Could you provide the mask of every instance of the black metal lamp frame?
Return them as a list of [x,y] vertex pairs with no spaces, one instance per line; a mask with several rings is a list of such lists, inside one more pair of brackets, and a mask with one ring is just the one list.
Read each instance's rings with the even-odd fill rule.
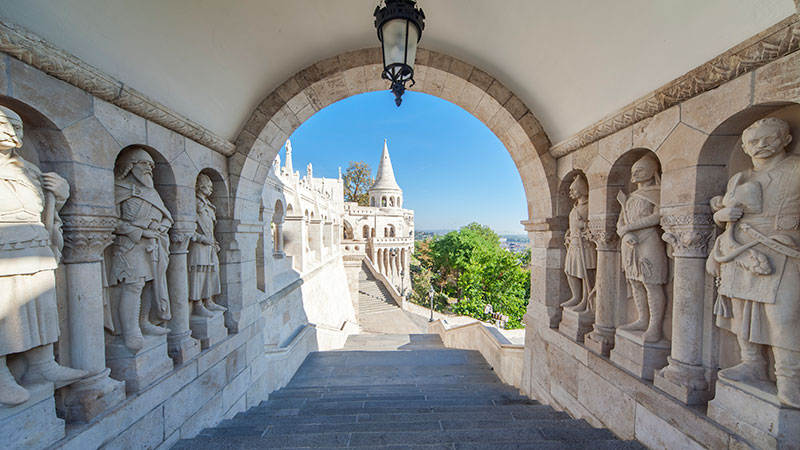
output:
[[386,0],[383,9],[379,4],[375,9],[374,14],[375,20],[374,24],[377,30],[378,37],[381,43],[383,62],[386,62],[382,31],[383,25],[390,20],[401,19],[406,19],[405,48],[404,63],[393,63],[385,67],[381,78],[391,81],[391,90],[395,97],[395,102],[398,107],[401,105],[407,82],[412,82],[408,87],[414,86],[414,70],[408,63],[408,48],[409,26],[416,26],[418,30],[418,42],[423,33],[425,16],[422,8],[417,8],[415,0]]

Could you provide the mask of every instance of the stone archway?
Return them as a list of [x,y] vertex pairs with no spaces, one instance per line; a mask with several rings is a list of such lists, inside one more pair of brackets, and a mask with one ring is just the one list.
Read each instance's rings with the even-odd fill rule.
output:
[[[236,153],[229,158],[229,166],[235,218],[245,223],[256,217],[263,183],[275,156],[291,133],[316,112],[335,102],[357,94],[388,89],[387,81],[380,79],[382,68],[380,48],[368,48],[338,55],[319,62],[300,71],[264,98],[248,120],[236,140]],[[553,217],[557,183],[555,159],[548,153],[550,141],[536,117],[522,101],[500,82],[485,72],[465,62],[444,54],[419,48],[416,65],[416,85],[412,90],[433,95],[456,104],[483,122],[503,143],[510,154],[520,174],[526,194],[529,218],[542,220]]]

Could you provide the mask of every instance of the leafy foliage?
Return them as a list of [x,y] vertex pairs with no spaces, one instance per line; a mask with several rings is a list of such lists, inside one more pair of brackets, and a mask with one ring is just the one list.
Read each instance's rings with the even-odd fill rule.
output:
[[[490,316],[484,313],[485,304],[491,304],[494,311],[509,316],[508,328],[520,328],[530,294],[529,254],[520,256],[502,248],[497,234],[489,228],[475,222],[444,236],[416,243],[415,255],[418,266],[416,275],[412,267],[412,275],[415,275],[412,301],[425,300],[424,305],[428,302],[427,291],[431,284],[446,298],[457,299],[453,312],[483,320],[491,320]],[[522,263],[527,259],[527,266]]]
[[344,202],[356,202],[361,206],[368,206],[369,202],[368,190],[374,182],[371,169],[369,165],[362,161],[350,161],[346,170],[342,177],[344,188]]

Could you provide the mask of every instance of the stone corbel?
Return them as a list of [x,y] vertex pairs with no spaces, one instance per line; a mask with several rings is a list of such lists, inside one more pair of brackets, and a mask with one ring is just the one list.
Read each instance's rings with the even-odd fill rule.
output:
[[662,216],[661,225],[665,232],[662,238],[666,242],[672,247],[672,253],[674,257],[685,258],[704,258],[708,257],[711,240],[714,230],[714,224],[711,215],[696,215]]
[[528,233],[531,242],[531,246],[537,248],[561,248],[563,245],[563,236],[568,227],[568,223],[565,217],[555,217],[554,218],[538,219],[534,219],[520,222]]
[[105,248],[113,242],[113,231],[116,226],[117,219],[113,217],[87,216],[80,215],[62,215],[64,242],[63,259],[64,263],[79,263],[98,262],[102,260]]

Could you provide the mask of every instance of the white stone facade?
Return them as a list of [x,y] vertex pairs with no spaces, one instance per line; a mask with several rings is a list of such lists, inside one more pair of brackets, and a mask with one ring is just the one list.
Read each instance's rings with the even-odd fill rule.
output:
[[[56,223],[63,222],[63,256],[55,272],[55,286],[36,285],[54,291],[58,306],[58,319],[43,343],[55,342],[33,350],[76,370],[56,382],[38,379],[34,384],[27,383],[40,358],[15,345],[6,356],[11,377],[25,389],[27,399],[20,404],[0,405],[0,432],[9,448],[169,448],[173,443],[261,402],[270,392],[286,383],[310,351],[341,347],[348,334],[358,331],[339,240],[343,207],[341,181],[298,176],[293,173],[273,173],[261,189],[261,214],[249,222],[231,216],[234,201],[230,195],[230,161],[220,153],[46,74],[18,60],[4,55],[0,60],[0,104],[18,113],[25,128],[19,155],[42,172],[61,174],[68,184],[69,196],[62,209],[57,203]],[[164,237],[164,259],[153,259],[143,279],[159,274],[168,308],[157,322],[151,310],[149,325],[137,316],[144,338],[122,340],[125,327],[112,326],[114,310],[109,256],[118,245],[137,250],[115,240],[126,229],[135,229],[131,237],[143,233],[138,214],[162,209],[155,195],[163,201],[163,228],[141,236]],[[189,245],[202,239],[208,250],[218,246],[217,258],[208,259],[203,270],[218,272],[221,292],[206,290],[225,311],[213,311],[210,317],[196,316],[189,302]],[[135,148],[132,164],[150,168],[154,179],[152,196],[145,188],[129,188],[138,210],[118,198],[122,177],[119,154]],[[196,222],[201,204],[214,233],[203,237]],[[198,180],[211,180],[210,195],[199,201]],[[283,225],[285,253],[274,240]],[[68,432],[64,423],[79,424]],[[149,296],[151,280],[142,288]],[[128,257],[132,269],[140,266]],[[145,256],[155,247],[143,248]]]
[[[18,161],[5,167],[3,183],[27,176],[33,205],[5,210],[4,224],[24,224],[48,235],[14,240],[3,234],[3,254],[49,248],[39,266],[4,263],[4,283],[19,275],[42,274],[17,304],[55,293],[58,310],[41,308],[53,324],[36,342],[11,347],[3,356],[2,385],[22,388],[0,408],[0,432],[4,445],[28,448],[165,448],[254,405],[289,379],[309,351],[338,347],[355,328],[351,258],[370,257],[389,278],[408,266],[401,253],[413,244],[413,215],[403,209],[402,191],[392,183],[375,183],[374,207],[347,206],[338,200],[339,181],[298,177],[289,163],[278,171],[272,161],[290,133],[317,111],[348,96],[387,88],[380,76],[380,52],[372,47],[332,56],[298,72],[265,96],[232,143],[24,30],[3,23],[0,35],[0,104],[19,114],[24,130],[19,155],[38,170]],[[797,177],[794,173],[800,139],[800,20],[792,16],[554,146],[532,110],[503,84],[479,68],[445,54],[421,48],[417,55],[417,90],[455,102],[483,122],[504,142],[519,170],[528,200],[532,285],[520,379],[523,392],[627,439],[635,438],[652,448],[790,448],[800,441],[797,401]],[[588,187],[587,217],[575,229],[592,242],[594,279],[580,311],[561,308],[572,293],[564,269],[568,251],[564,246],[574,202],[567,198],[567,187],[582,174]],[[189,306],[189,246],[194,240],[218,251],[202,270],[218,270],[221,291],[213,300],[226,309],[198,323]],[[662,286],[666,305],[633,296],[628,263],[647,268],[640,257],[621,248],[644,240],[625,237],[649,228],[668,245],[657,283],[641,277],[640,284]],[[763,145],[745,136],[749,126],[765,118],[788,122],[788,132],[762,134]],[[204,208],[214,236],[198,232],[198,182],[202,174],[212,182]],[[634,163],[647,156],[659,162],[652,185],[634,186]],[[659,340],[622,328],[645,315],[661,319]],[[754,147],[779,145],[790,164],[756,162]],[[118,273],[108,269],[139,250],[158,253]],[[635,206],[619,198],[656,185],[660,193]],[[69,198],[57,194],[57,183],[44,175],[53,172],[68,182]],[[129,178],[127,163],[153,175],[152,184],[131,169],[141,186]],[[136,294],[121,302],[116,288],[127,280]],[[52,362],[80,371],[55,377]],[[139,158],[127,161],[121,155],[133,149]],[[146,301],[152,313],[136,319]],[[736,242],[748,248],[731,257]],[[765,283],[736,284],[759,276]],[[707,265],[710,253],[720,266]],[[119,304],[134,304],[134,314]]]
[[345,251],[348,255],[367,257],[373,265],[395,288],[401,296],[411,288],[410,267],[410,259],[414,249],[414,211],[403,208],[403,193],[396,181],[389,154],[387,141],[384,145],[375,181],[369,190],[370,206],[361,206],[353,202],[346,202],[343,219],[344,226],[343,243]]

